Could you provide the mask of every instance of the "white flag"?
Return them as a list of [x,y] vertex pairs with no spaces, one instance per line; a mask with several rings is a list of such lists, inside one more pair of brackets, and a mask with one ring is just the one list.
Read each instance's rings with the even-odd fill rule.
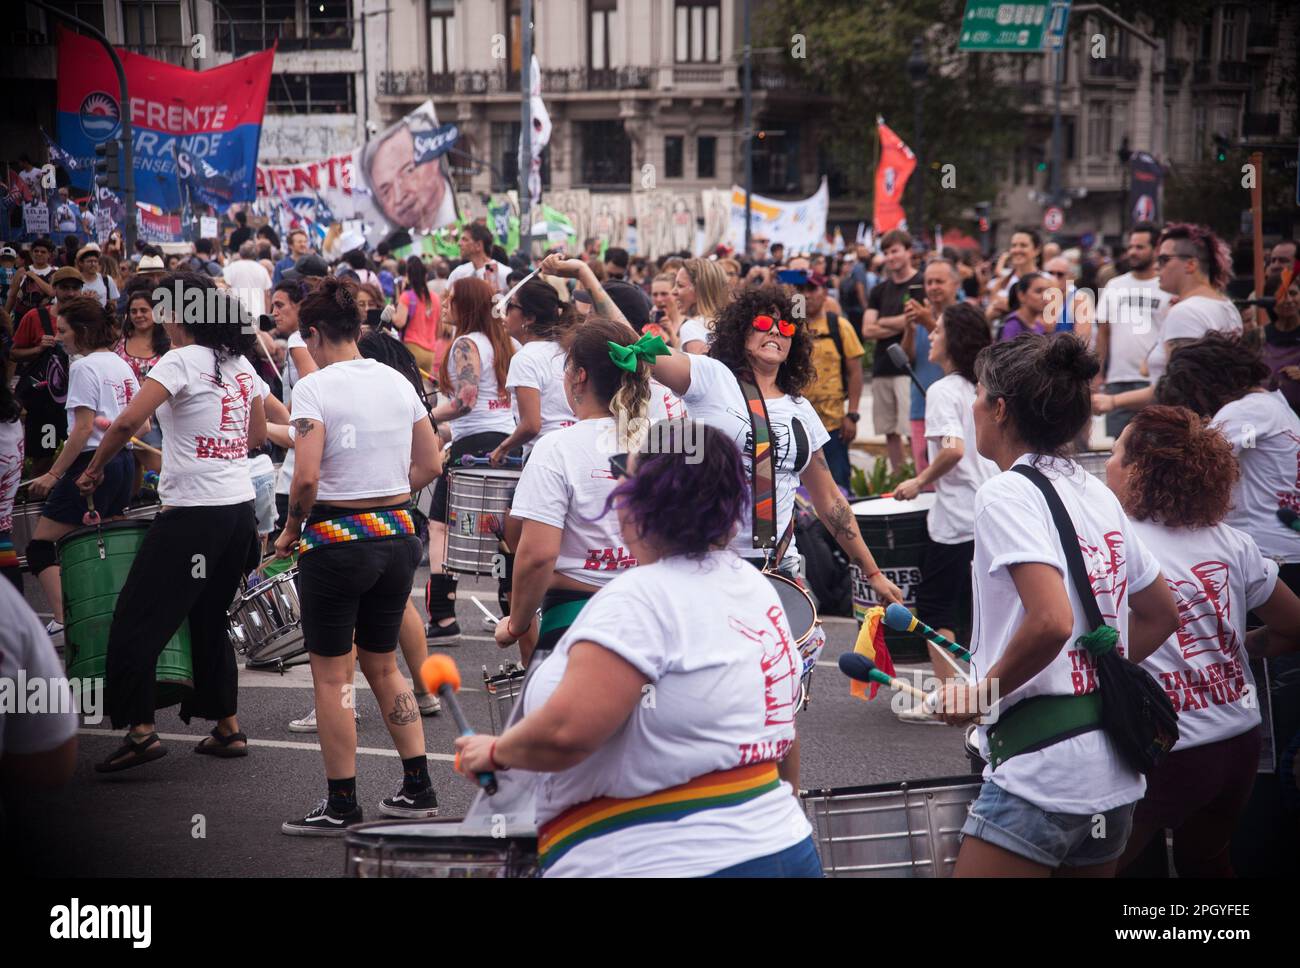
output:
[[539,206],[541,197],[541,155],[548,143],[552,130],[552,124],[541,95],[540,65],[535,54],[532,59],[530,75],[530,116],[532,128],[530,146],[530,154],[531,162],[528,183],[532,207]]

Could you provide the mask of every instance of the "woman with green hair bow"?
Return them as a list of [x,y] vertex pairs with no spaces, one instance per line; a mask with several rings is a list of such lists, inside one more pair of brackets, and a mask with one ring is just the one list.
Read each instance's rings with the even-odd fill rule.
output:
[[[621,571],[638,563],[620,534],[616,511],[606,511],[606,499],[616,485],[618,456],[636,449],[645,435],[650,394],[650,361],[669,352],[659,336],[638,336],[626,320],[592,316],[565,335],[565,392],[577,421],[538,440],[524,468],[513,499],[511,516],[523,524],[514,559],[511,613],[496,626],[496,642],[504,648],[518,641],[525,664],[549,653],[589,599]],[[540,607],[541,617],[534,631],[532,618]]]

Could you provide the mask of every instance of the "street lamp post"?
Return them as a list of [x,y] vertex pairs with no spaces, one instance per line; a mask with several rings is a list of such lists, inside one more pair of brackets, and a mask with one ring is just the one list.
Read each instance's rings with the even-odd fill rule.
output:
[[1127,209],[1129,165],[1133,153],[1130,148],[1129,137],[1124,135],[1117,153],[1121,166],[1120,218],[1119,225],[1119,232],[1122,245],[1126,226],[1127,216]]
[[745,215],[744,232],[744,258],[749,259],[752,246],[753,127],[752,104],[752,57],[751,34],[751,0],[744,0],[743,17],[743,74],[742,79],[743,101]]
[[520,8],[521,58],[520,92],[521,96],[521,133],[519,149],[519,204],[520,238],[530,260],[532,256],[532,225],[530,177],[532,153],[531,84],[531,66],[533,51],[532,0],[522,0]]
[[917,229],[914,234],[924,235],[926,230],[925,210],[925,181],[922,98],[924,85],[928,76],[929,63],[926,59],[922,39],[918,37],[913,40],[911,52],[906,62],[906,70],[914,92],[914,151],[917,161],[916,197],[917,207]]

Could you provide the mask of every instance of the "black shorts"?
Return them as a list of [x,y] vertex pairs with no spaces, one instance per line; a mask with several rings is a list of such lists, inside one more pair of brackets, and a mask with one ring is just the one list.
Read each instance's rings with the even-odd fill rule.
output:
[[[412,590],[412,581],[421,559],[422,545],[414,534],[325,545],[299,555],[297,582],[304,641],[309,653],[329,657],[345,655],[352,650],[354,642],[359,649],[380,654],[396,649],[401,622]],[[356,509],[316,507],[307,523],[358,513]]]
[[[483,432],[462,437],[451,444],[449,462],[454,467],[461,456],[488,457],[509,435],[498,432]],[[447,504],[449,484],[448,468],[444,468],[444,473],[435,481],[429,520],[446,523],[447,519]],[[520,456],[522,448],[511,452],[511,456]]]
[[971,567],[974,553],[974,541],[949,545],[931,541],[926,544],[921,567],[921,576],[916,595],[916,611],[918,618],[936,629],[945,628],[958,633],[969,627],[972,603]]
[[[103,521],[123,514],[127,508],[134,488],[135,466],[132,451],[124,449],[104,466],[102,481],[93,494],[95,509]],[[78,490],[76,483],[94,456],[95,451],[83,451],[51,490],[41,510],[41,516],[63,524],[82,526],[84,516],[89,509],[86,499]]]

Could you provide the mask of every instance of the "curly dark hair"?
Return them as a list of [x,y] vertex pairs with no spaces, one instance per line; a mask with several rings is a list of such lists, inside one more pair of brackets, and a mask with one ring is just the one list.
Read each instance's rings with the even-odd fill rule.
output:
[[1162,523],[1170,527],[1193,528],[1211,527],[1220,523],[1228,512],[1240,471],[1230,444],[1220,431],[1209,426],[1209,417],[1199,415],[1184,407],[1153,405],[1139,411],[1128,424],[1124,439],[1122,464],[1129,473],[1123,505],[1127,514],[1135,520]]
[[972,383],[976,382],[975,361],[981,351],[992,343],[992,335],[988,324],[983,314],[969,303],[962,301],[949,306],[942,314],[947,355],[957,373]]
[[1236,336],[1227,336],[1213,331],[1196,340],[1176,347],[1170,356],[1165,373],[1157,385],[1156,398],[1160,404],[1185,407],[1202,416],[1211,417],[1227,404],[1240,398],[1263,383],[1270,376],[1270,370],[1262,359],[1260,350]]
[[305,340],[313,328],[318,330],[326,340],[332,343],[356,341],[361,331],[361,318],[356,302],[358,287],[356,283],[350,280],[326,277],[317,288],[303,299],[299,311],[299,331]]
[[736,374],[751,372],[751,365],[744,345],[752,330],[752,321],[756,316],[766,314],[797,323],[787,359],[778,370],[776,384],[781,392],[797,397],[817,378],[812,362],[812,338],[804,320],[793,317],[791,299],[780,285],[744,289],[727,303],[716,318],[708,355],[722,362]]

